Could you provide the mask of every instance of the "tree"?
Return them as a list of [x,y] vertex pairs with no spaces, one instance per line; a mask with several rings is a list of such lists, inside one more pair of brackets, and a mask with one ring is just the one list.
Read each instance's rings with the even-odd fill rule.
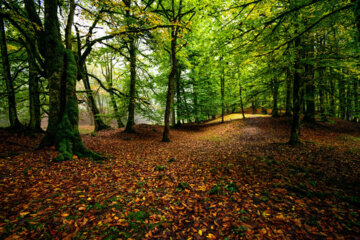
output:
[[[6,40],[5,29],[3,17],[0,14],[0,42],[2,61],[4,76],[3,76],[5,80],[7,90],[8,108],[10,126],[12,129],[16,129],[18,130],[23,128],[23,127],[18,118],[16,108],[15,93],[13,83],[13,81],[10,70],[10,65],[8,57],[7,47]],[[1,3],[0,5],[0,11],[1,9]]]

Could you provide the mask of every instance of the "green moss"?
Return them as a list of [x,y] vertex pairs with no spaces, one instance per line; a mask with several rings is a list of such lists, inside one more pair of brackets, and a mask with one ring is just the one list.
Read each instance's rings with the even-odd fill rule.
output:
[[65,66],[66,88],[65,90],[66,94],[66,103],[62,119],[60,123],[57,128],[55,139],[55,146],[59,152],[58,157],[53,161],[59,162],[67,160],[72,160],[73,155],[77,155],[79,158],[88,157],[92,159],[99,160],[103,160],[105,159],[98,154],[91,151],[86,148],[82,143],[81,137],[78,128],[78,101],[76,95],[76,87],[77,67],[74,55],[71,50],[65,50],[64,54]]

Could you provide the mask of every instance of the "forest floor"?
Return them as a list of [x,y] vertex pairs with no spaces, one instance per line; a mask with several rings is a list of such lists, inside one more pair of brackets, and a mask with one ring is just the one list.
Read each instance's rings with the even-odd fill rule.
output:
[[0,239],[131,239],[284,239],[360,239],[360,125],[338,120],[331,124],[304,125],[301,132],[303,144],[293,147],[286,144],[289,136],[290,123],[288,118],[259,117],[232,121],[224,123],[193,124],[171,131],[171,143],[161,143],[162,127],[151,125],[136,125],[136,134],[124,134],[121,129],[98,132],[97,136],[83,135],[83,141],[87,147],[110,158],[102,164],[80,159],[59,163],[50,162],[56,155],[55,149],[34,150],[42,137],[16,136],[0,130]]

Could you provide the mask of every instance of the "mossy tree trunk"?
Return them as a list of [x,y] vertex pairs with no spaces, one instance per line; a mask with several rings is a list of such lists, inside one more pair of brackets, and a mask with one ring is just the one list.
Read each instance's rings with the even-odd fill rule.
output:
[[45,58],[45,62],[49,85],[49,117],[48,128],[40,146],[50,146],[54,145],[59,152],[58,156],[55,161],[71,160],[74,154],[80,157],[88,157],[96,159],[102,159],[102,157],[86,148],[83,144],[78,128],[78,100],[76,94],[77,68],[77,64],[75,60],[74,53],[69,49],[65,49],[62,44],[57,13],[57,8],[58,4],[57,0],[45,0],[45,43],[46,47]]
[[[7,47],[6,40],[5,28],[3,19],[0,14],[0,41],[1,53],[3,69],[3,77],[5,81],[7,90],[8,108],[10,127],[13,129],[22,129],[23,127],[18,118],[16,108],[15,94],[12,76],[11,77],[10,65],[8,57]],[[0,11],[1,9],[1,4],[0,6]]]

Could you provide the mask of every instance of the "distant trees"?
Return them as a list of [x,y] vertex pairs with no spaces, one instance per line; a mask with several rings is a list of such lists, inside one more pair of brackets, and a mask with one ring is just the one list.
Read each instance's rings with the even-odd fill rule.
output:
[[[327,121],[331,116],[358,122],[360,113],[358,66],[360,33],[359,1],[333,0],[263,1],[225,1],[161,0],[85,1],[81,2],[49,0],[42,2],[27,0],[20,2],[6,0],[1,3],[0,16],[1,54],[4,81],[0,86],[8,107],[7,112],[11,128],[22,129],[24,125],[34,130],[40,131],[41,116],[45,114],[49,117],[49,123],[42,146],[55,145],[60,152],[58,160],[71,159],[73,154],[96,157],[100,157],[84,148],[78,130],[77,81],[82,79],[85,95],[93,116],[96,130],[107,129],[109,125],[104,116],[116,120],[118,128],[123,126],[122,120],[127,116],[125,132],[134,132],[136,113],[165,126],[162,141],[170,141],[170,126],[190,122],[200,122],[234,112],[242,112],[245,118],[244,108],[251,107],[255,114],[260,107],[265,114],[271,108],[273,118],[283,114],[293,117],[289,143],[299,144],[301,116],[305,122]],[[112,114],[102,115],[94,91],[95,85],[104,92],[108,109]],[[27,122],[20,123],[22,115],[18,109],[27,107]],[[17,71],[11,66],[24,66]]]

